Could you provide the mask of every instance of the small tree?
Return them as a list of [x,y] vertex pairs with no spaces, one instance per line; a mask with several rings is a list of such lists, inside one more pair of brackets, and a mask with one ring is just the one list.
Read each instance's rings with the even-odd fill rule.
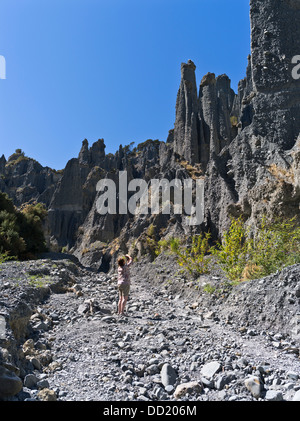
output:
[[230,227],[228,231],[224,233],[222,241],[217,243],[215,247],[211,249],[212,254],[216,256],[217,261],[221,268],[227,275],[230,280],[235,280],[240,278],[246,265],[249,244],[247,243],[248,233],[244,225],[242,218],[237,219],[232,219]]
[[185,268],[190,273],[195,276],[198,276],[205,273],[209,272],[210,258],[211,256],[208,255],[210,247],[209,242],[211,234],[207,232],[204,234],[194,235],[191,240],[191,245],[186,247],[180,247],[175,251],[178,257],[178,261],[179,265]]

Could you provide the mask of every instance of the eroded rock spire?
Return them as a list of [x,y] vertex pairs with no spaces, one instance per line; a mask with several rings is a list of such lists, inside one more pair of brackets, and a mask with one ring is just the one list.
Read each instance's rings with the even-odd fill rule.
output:
[[198,99],[195,73],[196,65],[190,60],[187,61],[189,62],[181,64],[181,80],[176,103],[176,116],[174,130],[174,152],[180,155],[190,163],[195,163],[199,162],[199,131],[198,108]]

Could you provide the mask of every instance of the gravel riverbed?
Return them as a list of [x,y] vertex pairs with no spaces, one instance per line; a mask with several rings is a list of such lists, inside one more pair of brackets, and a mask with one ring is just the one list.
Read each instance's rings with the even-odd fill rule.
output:
[[[7,368],[12,367],[23,384],[22,389],[15,395],[4,400],[115,401],[284,401],[300,400],[300,372],[299,343],[295,319],[299,313],[299,267],[293,267],[262,282],[248,283],[229,290],[223,286],[219,276],[203,277],[197,280],[189,280],[182,276],[168,258],[160,257],[154,263],[137,263],[132,270],[132,284],[125,318],[116,314],[118,296],[115,274],[93,273],[64,261],[43,260],[19,263],[4,263],[0,272],[0,316],[7,321],[6,331],[2,329],[1,344],[2,353],[0,363]],[[13,309],[31,297],[30,314],[27,318],[25,333],[15,340],[16,333],[10,331]],[[33,289],[48,289],[50,283],[50,291],[32,299]],[[260,286],[268,289],[263,302],[256,302],[261,294]],[[203,285],[210,285],[211,293],[203,291]],[[220,289],[212,289],[212,285],[218,285]],[[278,290],[279,281],[283,286]]]

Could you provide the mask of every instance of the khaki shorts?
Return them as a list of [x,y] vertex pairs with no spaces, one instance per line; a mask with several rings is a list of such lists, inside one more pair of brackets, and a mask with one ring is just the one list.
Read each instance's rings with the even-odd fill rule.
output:
[[121,296],[125,296],[125,297],[129,295],[130,288],[130,284],[124,284],[126,283],[118,285],[118,289]]

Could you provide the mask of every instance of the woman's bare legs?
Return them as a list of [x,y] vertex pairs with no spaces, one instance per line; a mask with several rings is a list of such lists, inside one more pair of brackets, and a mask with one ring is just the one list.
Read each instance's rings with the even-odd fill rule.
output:
[[118,314],[120,315],[122,312],[122,304],[123,296],[120,292],[119,296],[118,309]]
[[121,305],[121,314],[124,315],[124,312],[125,308],[128,298],[128,296],[122,296]]
[[124,295],[120,293],[119,297],[118,308],[118,314],[120,315],[124,315],[124,312],[125,308],[128,298],[128,296],[124,296]]

